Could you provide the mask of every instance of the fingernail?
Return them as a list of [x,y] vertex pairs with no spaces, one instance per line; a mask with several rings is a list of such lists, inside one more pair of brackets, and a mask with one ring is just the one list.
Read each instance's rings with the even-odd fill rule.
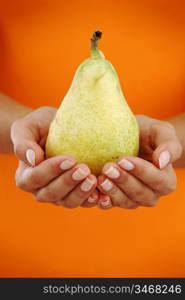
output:
[[135,169],[134,168],[134,167],[133,163],[132,163],[126,159],[123,159],[117,163],[124,169],[128,171]]
[[119,177],[120,175],[120,174],[119,170],[112,166],[110,166],[104,173],[109,177],[113,179],[115,179]]
[[111,202],[110,203],[110,198],[108,197],[106,198],[105,199],[105,200],[100,202],[103,207],[110,206]]
[[84,192],[88,191],[93,187],[94,183],[94,182],[89,179],[89,178],[86,178],[83,183],[82,183],[80,187],[82,191],[86,191]]
[[96,201],[96,199],[95,199],[90,196],[87,201],[90,203],[95,203]]
[[79,168],[75,171],[74,172],[72,175],[72,178],[75,180],[81,180],[85,178],[88,174],[89,173],[81,168]]
[[33,166],[35,166],[35,153],[32,149],[28,149],[26,152],[26,156],[27,160],[29,163],[30,164]]
[[163,168],[166,167],[170,160],[170,153],[168,151],[164,151],[160,154],[159,161],[159,166],[161,170]]
[[65,160],[60,164],[60,168],[64,170],[66,170],[70,168],[74,165],[74,162],[69,160]]
[[113,183],[108,179],[106,179],[102,184],[101,182],[101,186],[102,186],[104,190],[108,191],[113,187]]

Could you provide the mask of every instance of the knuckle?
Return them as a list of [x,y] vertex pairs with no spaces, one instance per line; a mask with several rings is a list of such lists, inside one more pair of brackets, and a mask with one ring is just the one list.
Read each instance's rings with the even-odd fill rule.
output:
[[47,199],[46,195],[44,195],[46,194],[41,191],[39,191],[39,192],[35,194],[35,199],[36,197],[37,201],[42,202],[49,202],[49,199]]
[[157,203],[157,200],[153,201],[147,201],[147,204],[146,202],[145,206],[150,207],[155,207]]
[[46,198],[49,202],[53,202],[59,200],[60,196],[59,195],[53,188],[49,187],[45,187],[44,190],[45,200]]
[[124,202],[122,202],[120,206],[121,208],[130,209],[134,209],[138,207],[139,205],[135,203],[129,199],[125,199],[127,200],[124,200]]
[[15,178],[15,183],[17,187],[25,191],[30,191],[30,189],[26,182],[23,178],[24,177],[20,176],[16,175]]
[[167,179],[165,180],[161,180],[161,183],[157,183],[159,184],[155,186],[156,191],[157,191],[162,195],[166,195],[175,191],[176,189],[177,183],[176,176],[177,175],[173,174],[173,178],[171,180]]
[[175,129],[173,126],[173,125],[166,121],[159,121],[157,122],[152,124],[152,126],[153,132],[157,133],[158,132],[162,132],[168,135],[169,136],[176,136]]
[[139,122],[143,122],[147,121],[151,122],[151,118],[150,118],[143,114],[138,114],[137,113],[136,118]]
[[167,121],[165,121],[164,124],[165,128],[170,131],[174,133],[175,135],[175,129],[173,125]]
[[170,192],[174,192],[175,191],[177,186],[176,183],[177,182],[173,183],[168,187],[169,194]]
[[175,133],[175,130],[172,124],[167,121],[159,121],[152,124],[152,126],[153,129],[161,130],[162,129],[166,131],[167,130],[172,132]]
[[136,189],[133,189],[131,192],[131,198],[135,198],[139,199],[143,198],[143,196],[145,193],[146,192],[142,189],[138,189],[140,188]]
[[48,112],[55,111],[56,111],[56,109],[50,106],[43,106],[39,108],[38,111],[43,111],[44,110]]
[[134,209],[138,208],[139,205],[137,204],[135,204],[131,202],[132,203],[128,204],[126,208],[129,209]]
[[147,194],[143,195],[143,197],[139,199],[137,197],[134,199],[132,199],[132,203],[138,206],[140,205],[148,207],[152,207],[156,206],[156,205],[158,198],[159,194],[155,193],[151,193],[153,194]]
[[30,171],[28,176],[29,180],[31,183],[33,185],[37,187],[42,186],[42,177],[38,175],[36,171],[35,170],[30,168]]
[[179,141],[178,140],[176,147],[176,151],[178,155],[178,158],[180,158],[183,152],[183,148]]
[[27,188],[27,185],[25,183],[22,179],[18,179],[17,177],[16,182],[16,186],[24,190],[28,189]]
[[156,130],[157,131],[163,127],[162,123],[159,121],[159,122],[151,124],[152,131],[153,129],[155,133]]
[[148,200],[144,199],[143,201],[143,205],[147,207],[155,207],[157,205],[158,199],[156,196],[156,195],[150,199],[146,199]]
[[162,192],[165,196],[166,195],[175,191],[176,189],[176,183],[171,183],[170,185],[166,186],[162,189]]
[[67,200],[63,202],[63,206],[66,208],[71,209],[77,208],[79,205],[75,202],[69,201]]

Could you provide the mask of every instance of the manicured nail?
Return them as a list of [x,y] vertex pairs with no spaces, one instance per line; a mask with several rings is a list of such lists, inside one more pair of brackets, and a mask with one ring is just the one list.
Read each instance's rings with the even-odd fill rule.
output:
[[86,178],[83,182],[80,187],[82,191],[88,192],[86,191],[88,191],[93,187],[94,183],[93,181],[92,181],[88,178]]
[[120,174],[119,170],[112,166],[110,166],[104,173],[109,177],[113,179],[115,179],[119,177],[120,175]]
[[64,170],[66,170],[70,168],[74,165],[75,162],[69,160],[65,160],[60,164],[60,168]]
[[96,201],[96,199],[95,199],[90,196],[87,201],[90,203],[95,203]]
[[85,178],[88,174],[89,173],[81,168],[79,168],[75,171],[74,172],[72,175],[72,178],[75,180],[81,180]]
[[26,152],[26,156],[27,160],[29,163],[30,164],[33,166],[35,166],[35,153],[32,149],[28,149]]
[[105,198],[105,200],[100,202],[103,207],[105,207],[110,206],[111,202],[110,201],[110,197],[106,197],[108,198]]
[[112,190],[113,184],[109,179],[106,179],[102,184],[101,182],[101,186],[102,186],[104,190],[109,191],[111,188]]
[[159,161],[159,166],[161,170],[163,168],[166,167],[170,160],[170,153],[168,151],[164,151],[160,154]]
[[123,159],[117,163],[124,169],[128,171],[135,169],[134,168],[134,167],[133,163],[132,163],[126,159]]

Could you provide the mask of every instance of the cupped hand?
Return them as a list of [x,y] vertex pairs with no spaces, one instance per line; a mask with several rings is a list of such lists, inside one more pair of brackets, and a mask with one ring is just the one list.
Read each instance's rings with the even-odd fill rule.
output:
[[107,163],[104,167],[101,174],[98,179],[98,189],[101,191],[98,202],[100,207],[105,209],[110,208],[115,206],[130,209],[136,208],[139,206],[146,206],[150,207],[156,205],[158,200],[161,196],[166,195],[174,191],[176,187],[176,176],[172,164],[179,159],[182,153],[182,148],[176,135],[174,127],[170,123],[153,119],[146,116],[139,115],[136,116],[140,130],[140,142],[139,157],[126,156],[121,158],[115,163]]
[[97,180],[95,176],[91,174],[90,170],[86,164],[77,164],[77,163],[74,157],[67,155],[45,159],[44,154],[44,148],[50,124],[56,113],[56,109],[51,107],[42,107],[32,112],[25,117],[14,122],[11,129],[11,138],[14,145],[14,150],[19,160],[19,165],[15,176],[17,186],[24,190],[34,194],[38,201],[45,203],[48,202],[70,208],[74,208],[79,206],[90,207],[96,205],[98,198],[98,191],[96,190]]

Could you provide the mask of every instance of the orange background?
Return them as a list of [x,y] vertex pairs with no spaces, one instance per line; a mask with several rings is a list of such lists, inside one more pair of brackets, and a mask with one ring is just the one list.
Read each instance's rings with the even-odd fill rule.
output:
[[[117,69],[125,95],[134,113],[141,113],[157,118],[163,119],[185,111],[185,1],[135,1],[110,0],[77,1],[67,0],[42,1],[0,0],[0,87],[2,91],[20,102],[35,108],[45,105],[58,107],[70,84],[76,68],[89,54],[89,37],[96,28],[103,31],[101,47],[107,57]],[[14,178],[17,162],[15,157],[0,155],[0,276],[32,276],[55,277],[90,276],[121,277],[148,276],[185,277],[185,203],[184,199],[185,189],[184,179],[185,170],[177,170],[178,188],[173,194],[162,198],[156,208],[141,208],[131,211],[116,208],[108,211],[103,211],[96,208],[68,210],[47,204],[43,205],[36,202],[31,195],[16,188]]]

